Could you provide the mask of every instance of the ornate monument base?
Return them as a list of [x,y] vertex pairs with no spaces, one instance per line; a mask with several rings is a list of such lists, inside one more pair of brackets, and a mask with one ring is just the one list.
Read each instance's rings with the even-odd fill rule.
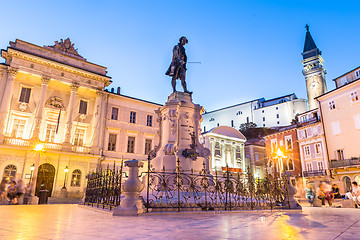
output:
[[205,162],[208,171],[209,165],[208,158],[210,154],[210,150],[204,147],[199,141],[199,136],[201,131],[200,127],[200,123],[202,119],[201,115],[204,110],[202,106],[193,103],[191,93],[173,92],[168,98],[168,100],[165,105],[157,110],[158,120],[160,123],[160,134],[159,145],[154,149],[150,155],[152,159],[150,163],[152,168],[156,171],[161,171],[164,167],[166,171],[174,171],[176,168],[178,158],[180,161],[180,166],[181,170],[186,171],[194,170],[196,172],[201,171]]

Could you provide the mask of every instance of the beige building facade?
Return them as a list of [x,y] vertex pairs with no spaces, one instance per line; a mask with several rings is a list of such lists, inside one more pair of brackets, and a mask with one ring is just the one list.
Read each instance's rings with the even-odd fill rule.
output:
[[342,191],[348,191],[351,187],[351,181],[357,181],[360,183],[360,111],[360,66],[335,79],[336,89],[317,97],[324,125],[325,138],[327,143],[328,155],[330,162],[329,166],[332,172],[334,178],[333,183],[337,183]]
[[[118,92],[104,90],[110,85],[111,79],[107,74],[106,68],[89,62],[79,54],[69,39],[57,41],[51,46],[38,46],[18,39],[5,50],[1,50],[1,56],[5,59],[5,63],[0,64],[0,177],[7,179],[14,178],[36,183],[36,194],[42,186],[49,190],[51,197],[59,197],[64,186],[69,197],[82,197],[86,182],[85,175],[96,168],[99,164],[116,163],[120,165],[121,160],[133,159],[146,160],[147,153],[156,143],[158,124],[154,116],[154,110],[158,109],[161,105],[122,95]],[[39,143],[43,149],[34,150]]]

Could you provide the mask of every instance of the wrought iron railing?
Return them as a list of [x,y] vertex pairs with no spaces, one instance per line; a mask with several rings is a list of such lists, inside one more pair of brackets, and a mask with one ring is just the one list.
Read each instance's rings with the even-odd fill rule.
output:
[[87,180],[87,184],[84,204],[99,207],[111,209],[119,205],[120,205],[122,191],[121,189],[123,181],[123,162],[122,160],[120,167],[116,167],[115,161],[113,167],[106,166],[108,167],[104,170],[99,166],[96,171],[91,173],[86,176]]
[[289,200],[289,194],[286,176],[281,179],[272,178],[269,174],[262,180],[253,178],[250,170],[246,176],[240,173],[235,174],[228,171],[222,172],[216,172],[213,174],[208,173],[204,165],[203,169],[198,174],[193,171],[185,173],[178,166],[174,172],[167,172],[165,168],[158,172],[150,171],[147,174],[148,178],[147,189],[145,204],[147,211],[159,211],[156,209],[176,209],[179,211],[196,208],[199,210],[232,210],[245,209],[249,210],[258,209],[290,208]]
[[337,168],[342,167],[353,166],[360,165],[360,158],[354,158],[350,159],[336,160],[331,160],[330,164],[330,168]]
[[310,177],[319,176],[323,176],[327,175],[326,172],[326,170],[315,170],[313,171],[303,171],[303,177]]
[[[288,182],[286,176],[279,179],[275,178],[270,175],[266,175],[265,179],[255,179],[249,170],[246,175],[239,172],[233,173],[226,169],[226,171],[210,173],[206,171],[205,163],[201,171],[197,173],[192,170],[189,172],[182,171],[178,160],[176,169],[173,171],[168,171],[164,168],[160,171],[156,171],[150,170],[150,164],[146,174],[142,179],[146,187],[141,196],[147,212],[154,211],[175,211],[198,210],[248,210],[261,209],[290,208],[289,197]],[[85,200],[85,204],[93,206],[111,209],[121,204],[121,188],[123,181],[123,167],[116,168],[115,163],[112,169],[108,166],[106,170],[100,168],[87,176],[87,184]]]

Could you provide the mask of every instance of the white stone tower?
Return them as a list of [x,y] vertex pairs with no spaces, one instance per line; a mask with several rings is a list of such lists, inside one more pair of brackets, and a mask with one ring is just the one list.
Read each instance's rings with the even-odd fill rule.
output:
[[317,47],[309,31],[309,27],[310,26],[306,25],[307,32],[306,33],[304,48],[302,55],[303,59],[302,63],[304,68],[302,72],[305,77],[306,83],[308,101],[309,109],[310,110],[317,108],[317,103],[314,98],[323,94],[327,92],[327,89],[325,79],[326,70],[324,69],[323,64],[324,60],[321,56],[321,51]]
[[165,166],[165,170],[171,172],[175,170],[177,165],[177,160],[179,160],[179,165],[182,170],[186,172],[190,171],[192,168],[196,173],[203,169],[204,162],[208,172],[209,170],[209,162],[210,150],[204,147],[199,141],[200,131],[201,133],[200,123],[202,119],[203,107],[192,102],[191,93],[175,92],[171,94],[168,98],[168,100],[164,106],[159,108],[156,112],[158,116],[158,121],[160,121],[160,138],[159,143],[150,154],[152,168],[155,168],[155,171],[161,171]]

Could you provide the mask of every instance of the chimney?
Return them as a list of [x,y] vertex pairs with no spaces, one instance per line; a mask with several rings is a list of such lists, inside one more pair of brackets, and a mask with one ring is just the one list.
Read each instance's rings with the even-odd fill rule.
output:
[[111,88],[111,93],[114,93],[114,88]]
[[117,94],[120,95],[120,89],[122,88],[118,87],[117,88]]

